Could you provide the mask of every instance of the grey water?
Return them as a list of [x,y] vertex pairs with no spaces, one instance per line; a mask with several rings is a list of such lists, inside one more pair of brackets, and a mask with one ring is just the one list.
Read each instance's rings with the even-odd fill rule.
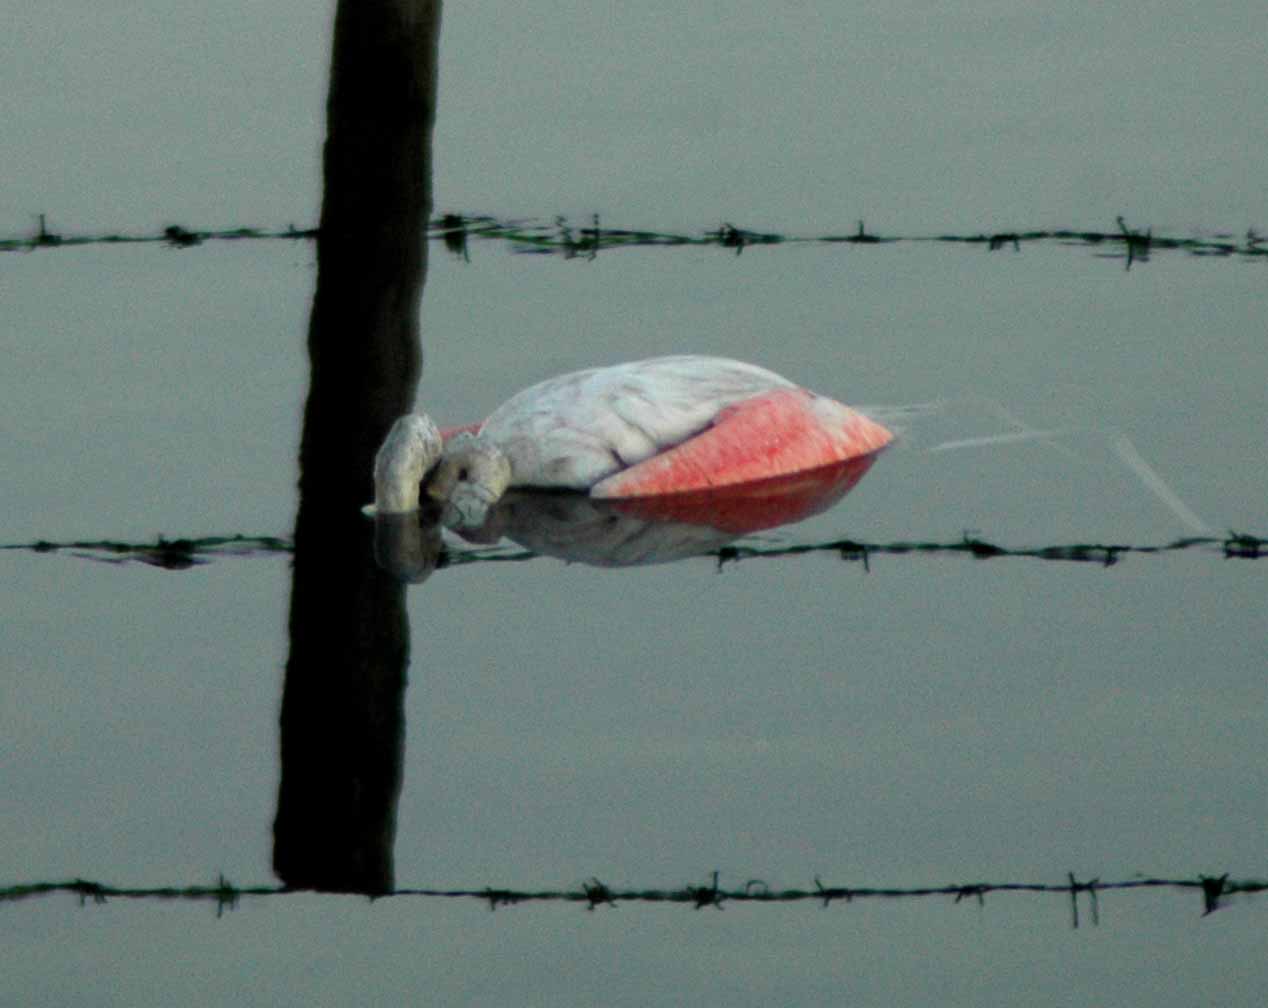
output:
[[[392,860],[397,885],[456,887],[678,886],[705,882],[900,886],[1148,875],[1263,877],[1266,571],[1214,549],[1128,556],[1113,566],[917,553],[846,562],[828,553],[717,564],[711,557],[617,571],[553,560],[455,565],[400,591],[409,647]],[[701,230],[731,219],[789,231],[882,216],[900,231],[1145,223],[1195,231],[1264,227],[1263,139],[1246,136],[1221,74],[1264,18],[1257,5],[1233,5],[1198,24],[1173,4],[1152,19],[1078,4],[1065,13],[964,3],[940,9],[813,6],[772,26],[764,5],[519,14],[491,4],[449,5],[442,30],[436,208],[533,216],[599,210],[615,224]],[[434,245],[421,309],[425,361],[418,402],[443,421],[473,421],[525,384],[571,368],[684,350],[746,358],[859,406],[911,407],[900,440],[835,509],[756,543],[951,541],[971,532],[1012,547],[1075,543],[1166,543],[1195,531],[1265,533],[1263,265],[1164,253],[1131,267],[1059,244],[988,251],[929,244],[618,250],[587,260],[512,255],[499,243],[472,243],[468,263]],[[386,1000],[550,1002],[908,1003],[1257,1003],[1263,984],[1263,897],[1235,898],[1206,918],[1197,893],[1137,891],[1101,895],[1098,926],[1071,930],[1068,898],[1022,895],[788,906],[512,906],[310,894],[244,901],[219,917],[208,904],[117,900],[83,907],[66,895],[0,905],[0,1003],[126,1004]],[[179,572],[63,552],[0,552],[1,882],[87,878],[118,885],[271,884],[292,573],[289,555],[224,556]],[[2,542],[292,533],[315,253],[310,243],[239,242],[185,249],[98,246],[3,255]],[[292,6],[265,23],[248,5],[222,13],[19,18],[22,41],[45,58],[0,61],[21,102],[3,114],[23,139],[1,221],[22,234],[42,210],[63,230],[315,221],[329,12]],[[70,107],[39,90],[58,74],[82,85]],[[1017,422],[1054,436],[1007,441]]]

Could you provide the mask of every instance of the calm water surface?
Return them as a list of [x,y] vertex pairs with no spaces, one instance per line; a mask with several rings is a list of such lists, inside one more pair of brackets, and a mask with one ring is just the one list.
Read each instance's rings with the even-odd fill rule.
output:
[[[947,556],[874,556],[869,571],[828,554],[609,571],[544,559],[441,570],[407,597],[411,637],[405,766],[394,856],[400,885],[570,887],[594,875],[615,886],[678,886],[721,872],[724,883],[907,885],[1211,872],[1250,878],[1259,868],[1264,811],[1264,575],[1258,564],[1195,551],[1099,565]],[[944,249],[619,252],[589,263],[520,257],[484,245],[469,264],[438,256],[424,302],[428,363],[420,399],[444,419],[475,418],[519,385],[572,366],[685,349],[745,356],[859,404],[946,403],[911,420],[902,440],[834,511],[757,542],[955,540],[968,528],[1011,547],[1083,542],[1163,543],[1191,531],[1111,451],[1109,436],[1125,432],[1177,495],[1212,528],[1254,528],[1268,486],[1254,459],[1268,411],[1254,377],[1248,311],[1254,271],[1175,256],[1132,270],[1059,247],[991,255]],[[362,903],[330,896],[249,902],[218,922],[206,905],[111,904],[79,910],[68,896],[7,907],[10,991],[87,1003],[63,963],[109,978],[113,1004],[152,1000],[156,981],[209,1001],[263,989],[338,1004],[353,992],[324,949],[355,961],[356,990],[398,997],[429,988],[530,1001],[630,1001],[718,983],[727,999],[928,996],[951,974],[964,1002],[976,998],[976,971],[992,970],[991,999],[1022,990],[1054,1004],[1073,983],[1104,991],[1123,956],[1184,965],[1193,992],[1216,973],[1234,1003],[1258,984],[1259,901],[1240,902],[1203,921],[1196,895],[1136,893],[1103,896],[1099,931],[1068,931],[1068,903],[1057,897],[991,897],[983,910],[936,901],[813,908],[729,907],[723,914],[633,907],[587,915],[571,907],[519,907],[491,916],[480,904]],[[6,879],[85,877],[129,885],[268,882],[290,565],[284,556],[227,557],[183,572],[29,551],[4,553],[6,802]],[[8,541],[289,532],[310,264],[303,245],[195,250],[97,250],[6,259],[23,340],[6,384]],[[929,453],[939,441],[1006,431],[992,403],[1061,439]]]
[[[593,876],[614,887],[724,884],[910,886],[1146,875],[1264,877],[1267,566],[1198,549],[1097,565],[951,555],[873,555],[868,569],[825,552],[717,566],[711,558],[617,572],[544,559],[451,567],[407,591],[410,662],[394,871],[400,886],[574,888]],[[990,6],[968,0],[941,5],[806,4],[772,27],[767,3],[526,8],[480,2],[448,5],[443,36],[435,186],[437,210],[582,219],[695,233],[724,223],[783,232],[935,234],[1062,226],[1112,231],[1115,216],[1177,236],[1266,229],[1260,73],[1263,4],[1159,4],[1137,12],[1098,4]],[[932,404],[903,423],[900,441],[834,511],[746,545],[958,540],[967,530],[1008,547],[1166,543],[1195,530],[1267,532],[1262,262],[1160,253],[1138,266],[1053,244],[998,251],[923,244],[622,251],[570,263],[473,242],[469,265],[435,250],[424,302],[423,406],[443,421],[475,420],[527,383],[574,368],[664,353],[706,352],[748,359],[864,408]],[[599,908],[307,895],[245,900],[219,918],[209,903],[39,898],[0,906],[0,1004],[720,1003],[1261,1005],[1265,900],[1240,898],[1205,918],[1196,892],[1103,893],[1099,928],[1071,929],[1067,897],[1024,895],[770,906]],[[291,572],[286,554],[227,556],[180,572],[62,552],[0,551],[0,880],[88,878],[116,885],[269,884]],[[309,244],[235,242],[189,249],[107,246],[0,256],[0,543],[291,533],[314,267]],[[231,2],[215,9],[14,10],[0,65],[9,159],[0,221],[5,235],[29,233],[39,212],[66,233],[315,223],[330,11],[289,0],[264,8]],[[937,444],[1015,431],[1009,417],[1058,437],[939,453]],[[1124,435],[1157,474],[1172,503],[1146,487],[1112,447]]]

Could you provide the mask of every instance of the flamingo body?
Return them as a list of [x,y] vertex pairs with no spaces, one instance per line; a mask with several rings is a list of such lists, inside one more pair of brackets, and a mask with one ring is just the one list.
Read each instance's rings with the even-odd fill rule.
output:
[[886,446],[894,437],[886,428],[844,404],[801,388],[769,370],[725,358],[681,354],[565,374],[536,384],[511,397],[481,424],[443,430],[444,448],[438,463],[420,432],[430,422],[413,415],[400,418],[388,435],[376,461],[376,506],[393,513],[418,507],[417,469],[426,473],[426,490],[460,526],[477,526],[508,486],[570,489],[609,499],[643,499],[729,487],[782,477],[869,456]]
[[777,374],[757,366],[723,358],[681,354],[561,375],[521,391],[492,413],[478,429],[480,439],[496,445],[511,461],[512,485],[588,490],[593,496],[615,498],[678,493],[763,479],[837,462],[878,450],[893,438],[887,430],[846,405],[801,389]]

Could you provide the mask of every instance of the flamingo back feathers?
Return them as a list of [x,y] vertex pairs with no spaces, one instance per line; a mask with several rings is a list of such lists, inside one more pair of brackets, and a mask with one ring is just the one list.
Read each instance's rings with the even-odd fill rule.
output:
[[789,380],[758,366],[725,359],[682,354],[583,371],[551,378],[520,392],[497,409],[480,428],[480,435],[498,445],[511,459],[515,484],[585,490],[615,473],[663,453],[709,429],[726,408],[779,388],[795,389]]

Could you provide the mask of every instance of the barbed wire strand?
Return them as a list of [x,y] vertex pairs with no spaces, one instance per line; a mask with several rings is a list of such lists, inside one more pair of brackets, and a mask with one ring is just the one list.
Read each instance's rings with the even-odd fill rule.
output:
[[[1104,883],[1098,878],[1080,882],[1072,871],[1063,883],[985,882],[919,887],[827,886],[815,875],[813,889],[774,889],[761,879],[749,879],[741,887],[721,888],[717,870],[706,884],[667,889],[655,888],[615,889],[592,876],[574,889],[454,888],[405,887],[382,892],[353,894],[376,899],[409,897],[435,899],[473,899],[487,902],[490,910],[530,902],[557,902],[581,904],[588,910],[625,903],[668,903],[721,910],[726,903],[767,904],[772,903],[817,902],[821,907],[870,899],[898,899],[950,897],[956,905],[969,899],[984,907],[987,895],[1007,893],[1056,894],[1070,897],[1072,928],[1080,927],[1079,895],[1086,894],[1091,924],[1100,925],[1099,895],[1113,891],[1166,888],[1201,892],[1203,917],[1218,910],[1227,896],[1260,894],[1268,890],[1268,881],[1255,879],[1233,880],[1228,873],[1182,878],[1141,877]],[[241,898],[295,895],[313,890],[276,886],[235,886],[221,874],[214,885],[120,887],[81,878],[0,886],[0,902],[16,902],[63,893],[77,896],[81,905],[106,903],[110,900],[185,900],[215,902],[218,916],[236,907]]]
[[[715,559],[719,570],[744,560],[787,558],[816,553],[836,554],[843,560],[858,562],[868,571],[873,557],[940,554],[962,555],[981,560],[1010,557],[1047,561],[1082,562],[1110,568],[1129,555],[1154,555],[1195,550],[1225,559],[1260,559],[1268,557],[1268,538],[1230,530],[1225,537],[1193,536],[1158,544],[1075,543],[1035,547],[1006,547],[968,531],[958,539],[944,542],[913,540],[873,542],[842,538],[819,542],[770,545],[739,543],[700,554]],[[37,553],[67,553],[78,558],[111,563],[139,562],[169,570],[183,570],[221,558],[293,553],[293,542],[281,536],[236,534],[215,536],[168,538],[159,535],[153,542],[133,542],[105,539],[0,544],[0,551],[25,551]],[[541,558],[540,554],[515,547],[499,546],[487,548],[446,547],[439,558],[438,569],[476,563],[523,562]]]
[[[1033,229],[934,235],[886,235],[870,232],[860,219],[854,231],[800,235],[755,231],[727,222],[713,230],[697,233],[603,227],[596,213],[588,226],[575,226],[564,216],[549,222],[531,219],[498,219],[482,214],[448,213],[434,218],[427,229],[430,239],[442,242],[453,255],[469,262],[470,241],[503,241],[516,252],[559,256],[565,259],[594,260],[600,251],[637,247],[718,247],[740,255],[747,247],[808,244],[868,246],[904,243],[941,243],[1019,252],[1024,244],[1049,243],[1094,249],[1096,256],[1124,261],[1124,269],[1149,261],[1153,252],[1173,250],[1199,256],[1268,262],[1268,240],[1251,227],[1240,237],[1227,232],[1186,237],[1154,235],[1151,228],[1133,230],[1120,215],[1113,230]],[[293,223],[282,229],[251,227],[200,229],[172,223],[153,233],[68,234],[48,229],[47,214],[40,213],[33,233],[0,238],[0,252],[64,249],[88,245],[161,244],[181,250],[221,241],[313,241],[318,235],[317,228],[297,228]]]

